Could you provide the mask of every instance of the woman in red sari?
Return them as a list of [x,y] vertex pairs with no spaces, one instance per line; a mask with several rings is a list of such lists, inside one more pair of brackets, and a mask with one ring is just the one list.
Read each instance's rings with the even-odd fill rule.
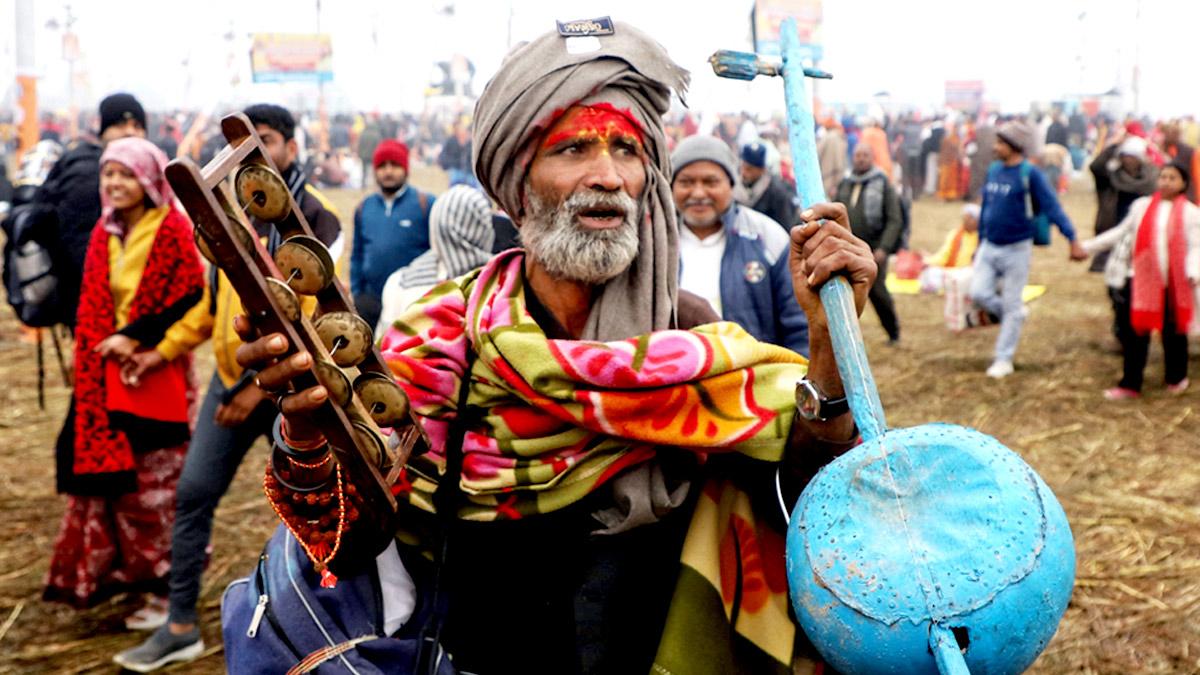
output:
[[93,230],[85,260],[76,328],[75,385],[68,417],[57,443],[57,485],[68,500],[46,581],[44,597],[85,608],[117,592],[138,590],[165,596],[176,486],[190,435],[188,412],[190,358],[174,335],[174,324],[201,299],[204,279],[188,219],[173,205],[174,197],[163,176],[167,157],[145,138],[127,138],[109,142],[101,159],[102,216]]

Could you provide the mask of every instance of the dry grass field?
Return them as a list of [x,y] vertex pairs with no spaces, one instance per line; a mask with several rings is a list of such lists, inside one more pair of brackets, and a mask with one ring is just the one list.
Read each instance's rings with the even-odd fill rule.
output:
[[[1077,547],[1078,575],[1073,601],[1053,641],[1031,671],[1038,673],[1200,673],[1200,450],[1196,441],[1200,426],[1200,387],[1176,398],[1162,392],[1161,352],[1152,350],[1145,398],[1133,403],[1106,403],[1100,392],[1115,381],[1121,363],[1108,339],[1109,309],[1101,278],[1068,261],[1065,243],[1056,240],[1054,247],[1036,250],[1031,282],[1046,284],[1049,292],[1033,303],[1012,376],[997,382],[984,377],[996,332],[988,328],[954,336],[943,329],[940,297],[907,295],[897,299],[903,334],[900,346],[889,347],[870,308],[864,319],[864,332],[890,424],[899,428],[936,420],[967,425],[994,436],[1027,458],[1059,496],[1071,521]],[[40,601],[41,586],[65,498],[54,493],[52,448],[70,393],[49,367],[46,411],[37,409],[35,348],[22,340],[10,312],[0,318],[0,534],[0,673],[114,672],[110,655],[137,643],[142,636],[124,631],[122,618],[137,607],[137,598],[119,597],[83,612]],[[212,556],[200,600],[207,652],[204,658],[163,672],[209,673],[223,671],[218,612],[221,593],[228,582],[249,572],[275,520],[259,488],[266,447],[262,442],[250,454],[217,513]],[[914,247],[932,251],[958,219],[960,206],[924,199],[914,207]],[[1095,198],[1081,185],[1065,198],[1066,209],[1083,231],[1090,231]],[[331,191],[346,221],[362,193]],[[205,373],[213,366],[205,351],[198,362]]]

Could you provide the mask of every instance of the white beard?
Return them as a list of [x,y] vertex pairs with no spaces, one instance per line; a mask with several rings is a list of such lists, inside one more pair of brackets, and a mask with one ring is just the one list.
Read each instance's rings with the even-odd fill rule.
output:
[[[638,222],[641,210],[637,202],[624,191],[608,192],[585,190],[576,192],[560,205],[547,204],[526,185],[529,205],[519,231],[522,243],[530,256],[541,264],[552,277],[591,284],[602,284],[625,271],[637,256],[639,245]],[[577,219],[585,209],[610,208],[624,210],[625,216],[619,227],[603,230],[590,230],[579,225]]]

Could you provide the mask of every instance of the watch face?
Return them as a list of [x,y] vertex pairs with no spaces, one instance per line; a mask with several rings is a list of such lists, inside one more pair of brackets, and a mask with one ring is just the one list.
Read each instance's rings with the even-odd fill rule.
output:
[[819,399],[811,383],[805,381],[797,382],[796,395],[796,402],[799,413],[806,419],[816,419],[819,411]]

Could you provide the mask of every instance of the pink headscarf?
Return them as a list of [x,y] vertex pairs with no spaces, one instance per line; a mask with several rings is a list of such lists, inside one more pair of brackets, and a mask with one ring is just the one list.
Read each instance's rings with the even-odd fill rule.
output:
[[[132,171],[145,192],[146,196],[159,208],[174,201],[174,194],[166,180],[164,172],[168,160],[165,154],[156,146],[148,140],[137,137],[127,137],[110,142],[105,148],[100,161],[101,168],[108,162],[115,161]],[[102,208],[101,221],[106,230],[118,236],[124,235],[125,227],[114,215],[115,211],[106,194],[102,190],[101,194]]]

